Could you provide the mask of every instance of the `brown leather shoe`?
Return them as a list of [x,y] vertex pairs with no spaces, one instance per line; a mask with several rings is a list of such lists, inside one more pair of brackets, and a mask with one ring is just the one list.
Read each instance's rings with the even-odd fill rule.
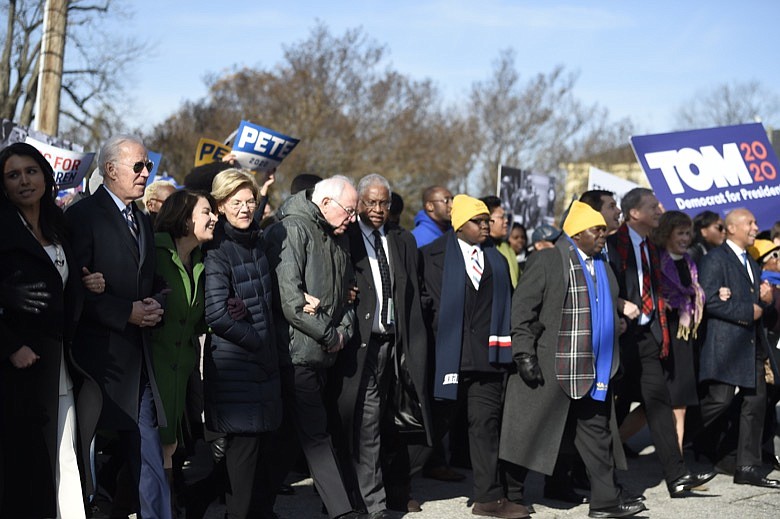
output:
[[423,476],[427,478],[441,481],[452,482],[462,481],[466,476],[458,472],[447,466],[440,466],[432,468],[423,471]]
[[476,515],[506,519],[526,519],[530,517],[529,509],[523,505],[504,499],[484,503],[475,503],[472,508],[472,514]]

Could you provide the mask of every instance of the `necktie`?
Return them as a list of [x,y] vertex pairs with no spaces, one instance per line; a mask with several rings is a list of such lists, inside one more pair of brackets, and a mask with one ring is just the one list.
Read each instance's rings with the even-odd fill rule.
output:
[[641,261],[643,273],[642,284],[642,291],[641,295],[642,307],[641,311],[643,315],[649,316],[652,313],[654,306],[651,294],[651,287],[650,268],[648,260],[646,240],[643,240],[640,247],[641,255]]
[[132,235],[136,242],[138,242],[138,228],[132,209],[132,207],[128,205],[123,211],[124,216],[129,229]]
[[747,271],[748,275],[752,282],[753,279],[751,269],[748,262],[748,256],[746,251],[742,252],[743,263]]
[[389,265],[385,251],[382,245],[381,234],[378,230],[373,230],[374,242],[374,247],[379,267],[380,275],[382,286],[382,295],[381,322],[387,331],[389,324],[388,314],[389,310],[389,302],[392,286]]
[[588,257],[585,261],[587,269],[590,275],[593,282],[594,293],[595,295],[597,281],[596,278],[594,261],[592,257]]
[[483,272],[483,268],[479,260],[479,248],[475,246],[472,250],[471,257],[471,264],[469,268],[469,274],[471,278],[476,289],[478,290],[481,278]]

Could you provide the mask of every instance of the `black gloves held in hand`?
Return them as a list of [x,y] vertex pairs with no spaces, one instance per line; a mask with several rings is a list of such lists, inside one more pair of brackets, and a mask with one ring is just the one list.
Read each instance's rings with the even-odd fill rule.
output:
[[4,279],[0,285],[0,307],[11,308],[35,314],[39,314],[42,310],[48,306],[47,300],[51,298],[51,294],[46,290],[46,284],[43,282],[29,283],[20,283],[22,272],[18,271],[12,275]]
[[233,320],[238,321],[244,319],[247,314],[247,309],[245,304],[241,298],[235,297],[227,299],[228,313]]
[[538,361],[537,356],[532,354],[521,354],[516,360],[516,362],[518,373],[527,384],[533,386],[537,384],[544,384],[544,379]]

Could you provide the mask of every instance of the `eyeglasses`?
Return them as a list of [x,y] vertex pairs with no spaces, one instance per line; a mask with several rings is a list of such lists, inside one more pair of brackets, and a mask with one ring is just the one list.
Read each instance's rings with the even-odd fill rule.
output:
[[145,167],[150,173],[154,166],[154,162],[147,160],[145,161],[138,161],[131,165],[129,164],[118,162],[118,163],[126,166],[131,168],[135,174],[139,174]]
[[365,200],[361,200],[361,203],[368,208],[372,209],[376,209],[385,210],[389,209],[391,205],[391,201],[387,200],[378,201],[376,200],[367,201]]
[[723,232],[725,230],[724,225],[720,224],[718,224],[714,227],[719,231],[717,232]]
[[334,198],[330,199],[335,203],[348,215],[350,219],[354,217],[357,213],[356,209],[354,208],[346,208]]
[[486,219],[470,219],[469,221],[473,223],[479,227],[489,227],[490,223],[490,220]]
[[240,211],[244,205],[250,211],[254,211],[258,205],[256,200],[251,199],[246,201],[232,200],[227,204],[230,209],[236,212]]
[[452,203],[454,198],[450,197],[446,197],[441,199],[436,199],[430,200],[431,202],[436,203],[442,203],[446,205],[448,205]]
[[780,251],[776,250],[769,253],[765,256],[764,255],[763,263],[765,263],[771,260],[780,260]]

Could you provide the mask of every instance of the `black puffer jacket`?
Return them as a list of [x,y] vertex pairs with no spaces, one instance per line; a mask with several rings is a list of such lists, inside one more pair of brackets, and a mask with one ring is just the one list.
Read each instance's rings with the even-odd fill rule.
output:
[[[279,362],[272,325],[272,282],[268,262],[262,248],[260,230],[254,221],[248,230],[235,229],[222,217],[217,224],[214,241],[210,242],[205,257],[205,319],[211,330],[205,349],[204,364],[204,390],[206,425],[209,430],[227,433],[255,433],[275,430],[280,425],[282,414]],[[228,313],[227,300],[232,297],[239,297],[247,307],[247,315],[237,322]]]

